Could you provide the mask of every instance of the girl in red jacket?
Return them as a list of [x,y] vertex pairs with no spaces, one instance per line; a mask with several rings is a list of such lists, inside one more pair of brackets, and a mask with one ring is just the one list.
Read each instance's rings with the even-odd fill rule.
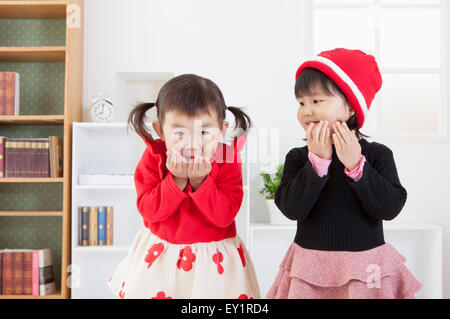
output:
[[[133,109],[129,117],[129,123],[143,139],[147,147],[136,168],[134,177],[137,194],[137,206],[145,224],[137,233],[128,256],[121,262],[108,282],[109,287],[121,298],[260,298],[259,288],[252,262],[242,241],[236,234],[235,218],[240,208],[243,198],[242,172],[239,152],[245,141],[245,135],[236,136],[231,145],[221,143],[229,124],[225,121],[226,109],[233,114],[238,131],[245,133],[251,125],[250,118],[237,107],[227,107],[220,89],[211,80],[187,73],[171,79],[160,90],[156,103],[143,103]],[[144,120],[146,111],[156,106],[157,118],[152,124],[154,130],[160,138],[155,140],[146,129]]]

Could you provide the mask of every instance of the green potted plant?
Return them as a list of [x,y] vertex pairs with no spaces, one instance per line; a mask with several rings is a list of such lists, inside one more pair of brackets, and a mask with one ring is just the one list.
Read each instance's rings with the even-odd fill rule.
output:
[[258,192],[265,197],[267,206],[269,211],[270,224],[292,224],[296,221],[291,221],[280,212],[278,208],[274,202],[275,193],[280,184],[283,173],[284,164],[280,164],[275,172],[274,176],[266,172],[261,172],[260,175],[263,179],[264,185]]

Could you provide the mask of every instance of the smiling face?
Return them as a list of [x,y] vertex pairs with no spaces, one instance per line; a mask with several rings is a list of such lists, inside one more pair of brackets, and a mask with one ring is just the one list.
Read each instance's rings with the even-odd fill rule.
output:
[[297,119],[306,132],[308,126],[311,122],[318,123],[321,121],[328,121],[328,126],[330,129],[331,133],[333,133],[332,125],[337,122],[346,122],[354,113],[350,106],[347,105],[346,101],[339,96],[335,95],[328,95],[324,90],[316,89],[317,90],[310,95],[301,96],[298,98],[299,106],[297,114]]
[[356,113],[352,109],[343,93],[333,81],[321,72],[315,69],[307,68],[300,75],[297,79],[295,86],[295,94],[299,104],[297,115],[297,119],[305,131],[311,122],[318,123],[321,121],[328,121],[328,125],[331,135],[334,133],[333,126],[336,122],[345,122]]
[[164,116],[164,120],[162,124],[158,121],[153,122],[153,127],[162,140],[164,140],[168,151],[177,151],[188,162],[196,156],[205,156],[211,158],[214,154],[228,127],[229,123],[225,121],[220,124],[217,115],[214,109],[210,108],[208,113],[203,112],[193,116],[189,116],[181,113],[175,110],[167,111]]

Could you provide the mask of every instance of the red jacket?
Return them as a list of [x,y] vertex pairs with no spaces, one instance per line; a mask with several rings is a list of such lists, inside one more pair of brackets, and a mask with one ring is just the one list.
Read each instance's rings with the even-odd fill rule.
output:
[[[136,168],[134,177],[137,194],[137,207],[144,220],[144,225],[160,238],[169,242],[177,244],[187,244],[216,241],[236,236],[235,218],[240,208],[243,197],[242,171],[239,153],[245,142],[245,135],[236,141],[233,147],[226,144],[220,143],[212,163],[212,169],[198,189],[194,192],[189,182],[183,191],[176,185],[172,174],[166,167],[166,147],[164,141],[158,139],[151,142],[144,140],[147,145],[142,157]],[[229,161],[224,161],[225,157],[228,156]]]

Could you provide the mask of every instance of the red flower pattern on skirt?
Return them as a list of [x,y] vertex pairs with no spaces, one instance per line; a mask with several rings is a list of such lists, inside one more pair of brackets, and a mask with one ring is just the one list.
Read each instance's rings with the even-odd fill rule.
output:
[[215,264],[217,264],[217,270],[220,275],[222,275],[224,271],[224,269],[222,265],[219,263],[223,262],[223,254],[216,249],[217,253],[213,255],[212,259]]
[[124,299],[125,295],[124,288],[125,282],[122,283],[122,288],[119,292],[119,297],[122,299]]
[[187,246],[180,250],[179,257],[180,257],[177,263],[178,270],[179,269],[183,268],[182,269],[186,271],[190,271],[193,267],[193,263],[196,259],[196,255],[192,253],[191,247]]
[[249,297],[245,294],[241,294],[238,298],[239,299],[253,299],[253,297]]
[[168,296],[165,295],[165,292],[161,291],[157,293],[156,296],[151,298],[152,299],[172,299],[172,297]]
[[238,252],[240,256],[243,267],[245,267],[246,263],[244,252],[242,245],[242,242],[239,247],[238,249],[237,247]]
[[148,267],[147,268],[149,269],[155,260],[160,256],[164,249],[164,245],[161,243],[157,243],[159,244],[155,244],[149,249],[145,258],[145,262],[148,263]]

